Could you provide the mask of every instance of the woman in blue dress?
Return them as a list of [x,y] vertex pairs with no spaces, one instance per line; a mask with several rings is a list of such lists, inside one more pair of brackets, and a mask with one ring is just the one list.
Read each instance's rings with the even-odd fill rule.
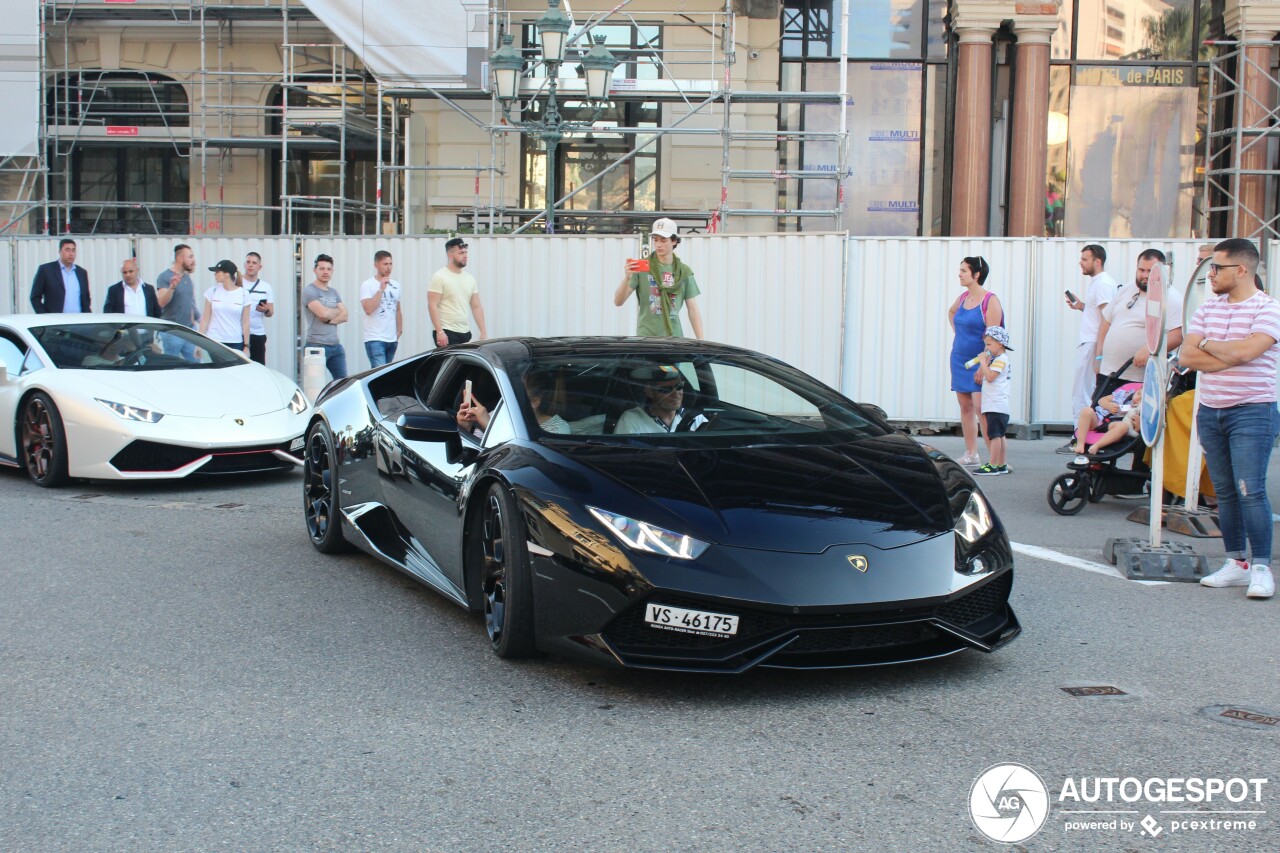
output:
[[949,311],[949,320],[955,335],[950,358],[951,390],[956,392],[960,407],[962,431],[967,452],[958,460],[962,465],[975,466],[979,464],[977,445],[978,435],[978,421],[981,411],[981,384],[974,379],[975,368],[964,365],[983,351],[983,332],[988,325],[1003,326],[1003,312],[999,299],[983,287],[990,271],[988,263],[982,257],[967,257],[962,260],[959,270],[959,283],[966,290],[953,303]]

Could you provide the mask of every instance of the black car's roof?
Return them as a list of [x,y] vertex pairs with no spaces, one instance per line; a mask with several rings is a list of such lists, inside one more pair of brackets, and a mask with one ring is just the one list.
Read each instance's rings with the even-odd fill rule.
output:
[[451,349],[459,351],[473,350],[499,361],[532,357],[636,355],[669,356],[674,353],[684,353],[704,355],[746,355],[761,357],[758,353],[729,345],[685,338],[621,337],[617,336],[577,336],[573,337],[509,337],[457,345]]

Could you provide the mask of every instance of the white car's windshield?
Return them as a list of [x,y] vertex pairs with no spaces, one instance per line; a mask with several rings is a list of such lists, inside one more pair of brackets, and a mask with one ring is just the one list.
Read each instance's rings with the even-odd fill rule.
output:
[[885,434],[885,427],[845,398],[799,371],[776,363],[733,355],[671,354],[660,358],[649,355],[610,355],[538,357],[521,364],[516,371],[531,413],[544,433],[599,441],[610,436],[625,440],[666,440],[700,442],[713,437],[800,439],[834,433]]
[[49,325],[32,328],[31,332],[55,366],[61,369],[140,371],[219,368],[245,364],[244,358],[193,331],[177,325],[139,322],[104,322],[88,324]]

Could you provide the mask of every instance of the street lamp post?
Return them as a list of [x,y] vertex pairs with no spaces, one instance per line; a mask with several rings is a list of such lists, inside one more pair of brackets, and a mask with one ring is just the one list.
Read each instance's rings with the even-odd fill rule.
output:
[[571,21],[559,8],[560,0],[548,0],[548,10],[535,23],[540,41],[541,61],[547,70],[547,103],[542,118],[536,121],[514,120],[510,110],[519,93],[519,82],[524,69],[524,58],[513,46],[513,35],[504,35],[500,46],[490,59],[490,67],[504,117],[509,124],[530,133],[543,142],[546,150],[546,234],[554,233],[556,150],[560,142],[572,132],[591,128],[606,106],[617,61],[604,45],[604,36],[595,36],[593,46],[580,61],[586,77],[587,101],[594,108],[590,118],[584,121],[565,121],[559,113],[557,76],[563,60]]

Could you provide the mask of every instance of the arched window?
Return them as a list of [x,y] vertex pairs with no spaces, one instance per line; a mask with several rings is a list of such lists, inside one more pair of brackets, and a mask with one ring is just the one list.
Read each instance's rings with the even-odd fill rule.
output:
[[[290,134],[288,146],[287,194],[296,198],[291,223],[285,223],[280,210],[271,213],[271,231],[281,234],[286,227],[299,234],[364,234],[376,227],[372,213],[376,192],[377,165],[376,118],[377,89],[357,79],[338,83],[328,73],[289,86]],[[267,100],[267,134],[279,137],[284,120],[284,86],[273,88]],[[282,164],[279,149],[272,149],[269,172],[270,179],[264,194],[267,205],[281,206]],[[390,135],[384,133],[384,146],[389,146]],[[390,116],[390,107],[384,107],[384,116]]]
[[144,128],[187,128],[190,123],[189,103],[184,86],[170,78],[152,73],[79,69],[56,74],[46,94],[47,135],[51,201],[64,203],[55,206],[50,229],[78,233],[188,233],[190,222],[189,135],[167,137],[163,131],[139,132]]

